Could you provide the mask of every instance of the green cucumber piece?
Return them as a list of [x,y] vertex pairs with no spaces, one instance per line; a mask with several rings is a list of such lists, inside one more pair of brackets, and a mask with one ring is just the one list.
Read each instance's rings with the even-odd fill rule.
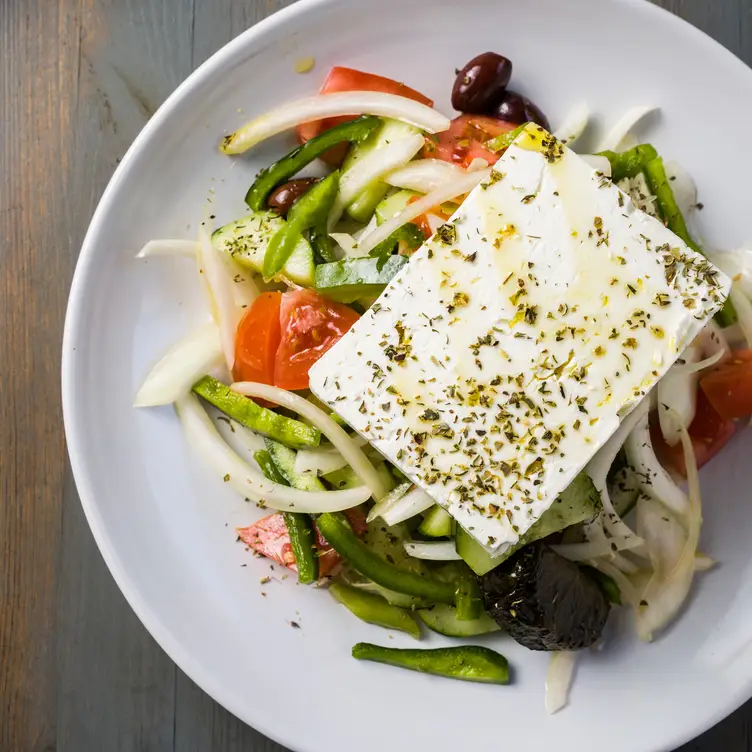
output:
[[478,618],[471,620],[462,620],[458,619],[456,607],[445,604],[437,604],[429,608],[418,609],[417,614],[429,629],[440,634],[451,637],[473,637],[500,631],[500,628],[492,618],[483,612]]
[[477,575],[482,576],[500,564],[515,552],[527,544],[540,539],[571,526],[593,519],[601,508],[601,498],[591,479],[582,471],[533,526],[522,536],[517,543],[495,558],[479,543],[458,525],[455,537],[457,551],[462,558]]
[[[353,144],[342,166],[342,178],[359,160],[374,151],[387,146],[391,143],[402,138],[419,133],[417,129],[405,123],[396,120],[384,119],[384,124],[362,142]],[[358,222],[367,223],[378,205],[390,189],[388,185],[379,181],[368,186],[346,209],[346,214]]]
[[[271,239],[287,222],[273,211],[260,211],[221,227],[212,234],[212,242],[218,250],[229,253],[236,262],[260,274],[263,270],[264,258]],[[308,241],[302,238],[298,243],[277,277],[288,279],[300,285],[312,286],[315,266],[313,252]]]
[[[323,478],[336,489],[347,489],[363,485],[362,481],[357,475],[351,467],[347,466],[323,475]],[[392,490],[396,484],[395,480],[385,463],[381,462],[376,467],[377,472],[384,483],[388,491]]]
[[265,443],[274,464],[279,472],[292,487],[304,491],[325,491],[326,489],[318,478],[312,473],[297,473],[294,469],[296,453],[295,451],[273,440],[266,439]]
[[387,196],[376,206],[375,211],[377,222],[379,225],[392,218],[405,209],[410,199],[422,197],[420,193],[404,189],[395,192]]
[[396,629],[407,633],[419,640],[421,633],[419,622],[411,611],[394,606],[378,595],[360,589],[341,582],[335,581],[329,587],[330,594],[357,617],[363,621],[390,629]]
[[418,529],[420,533],[428,537],[448,537],[452,535],[455,527],[454,520],[448,512],[438,505],[434,505],[426,514]]
[[406,257],[396,255],[388,258],[386,262],[381,259],[373,257],[352,258],[330,263],[318,265],[315,270],[314,286],[319,292],[333,300],[345,303],[351,303],[363,297],[379,295],[391,280],[408,261]]

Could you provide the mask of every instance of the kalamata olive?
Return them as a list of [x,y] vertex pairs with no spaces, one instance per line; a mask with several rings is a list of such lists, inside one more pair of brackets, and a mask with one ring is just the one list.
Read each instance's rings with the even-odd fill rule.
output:
[[302,178],[292,180],[281,185],[272,192],[267,200],[267,206],[275,211],[282,216],[285,217],[293,205],[303,194],[307,192],[312,185],[319,181],[317,178]]
[[530,121],[535,123],[550,131],[549,121],[543,112],[532,102],[527,98],[517,93],[510,90],[505,90],[493,113],[493,116],[505,121],[521,124]]
[[458,73],[452,90],[452,103],[454,108],[462,112],[476,114],[487,114],[499,103],[510,80],[513,66],[509,59],[493,52],[486,52],[470,60]]

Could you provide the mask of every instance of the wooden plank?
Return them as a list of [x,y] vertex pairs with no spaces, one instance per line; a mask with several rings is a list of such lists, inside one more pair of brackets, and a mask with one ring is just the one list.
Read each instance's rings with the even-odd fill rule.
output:
[[[69,475],[66,487],[62,535],[65,542],[60,568],[57,728],[57,751],[95,750],[171,752],[174,748],[175,666],[138,621],[106,570],[88,528]],[[79,25],[78,89],[70,129],[72,159],[66,187],[67,196],[77,196],[76,219],[70,238],[72,253],[76,253],[96,204],[118,162],[150,116],[192,69],[191,50],[192,0],[69,0],[70,5],[78,5]]]

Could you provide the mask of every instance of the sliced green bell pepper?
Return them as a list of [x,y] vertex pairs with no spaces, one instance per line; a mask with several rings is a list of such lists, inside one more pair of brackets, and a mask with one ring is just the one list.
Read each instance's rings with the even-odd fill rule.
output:
[[287,181],[314,160],[337,144],[345,142],[361,142],[383,123],[380,118],[373,116],[364,116],[339,125],[327,130],[292,151],[280,160],[274,163],[260,173],[248,191],[245,198],[246,203],[254,212],[266,208],[266,201],[269,195],[276,186]]
[[333,300],[346,303],[351,303],[360,298],[378,295],[398,272],[409,261],[405,256],[390,256],[384,262],[379,258],[366,257],[346,259],[317,266],[315,271],[314,286],[319,292]]

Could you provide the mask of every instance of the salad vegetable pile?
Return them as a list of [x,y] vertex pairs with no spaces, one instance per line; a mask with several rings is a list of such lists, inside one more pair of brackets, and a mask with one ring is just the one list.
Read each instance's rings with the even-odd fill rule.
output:
[[[511,89],[512,61],[488,51],[458,70],[452,92],[453,120],[434,109],[432,100],[401,82],[344,67],[333,67],[317,95],[283,105],[249,122],[220,141],[223,153],[237,156],[274,135],[293,130],[300,145],[258,174],[246,193],[247,214],[212,231],[206,219],[196,240],[151,240],[138,254],[195,257],[211,319],[172,348],[149,374],[135,398],[139,408],[174,403],[188,441],[217,476],[260,510],[236,535],[250,549],[296,572],[300,584],[326,584],[330,595],[361,620],[420,639],[426,629],[456,639],[500,632],[532,650],[552,651],[546,702],[551,713],[566,704],[576,652],[599,642],[612,608],[632,609],[639,638],[650,641],[679,615],[696,575],[715,563],[700,547],[702,515],[698,470],[728,443],[752,413],[752,255],[750,251],[718,252],[704,246],[694,225],[700,207],[691,178],[676,163],[666,163],[651,144],[634,142],[633,127],[654,108],[634,107],[607,134],[593,154],[580,155],[592,166],[594,179],[619,188],[619,207],[629,202],[670,229],[680,247],[703,254],[702,283],[717,284],[718,267],[733,279],[730,293],[666,373],[621,416],[618,429],[581,461],[583,469],[507,547],[494,548],[470,526],[459,524],[453,507],[436,503],[430,481],[415,484],[410,465],[385,458],[366,431],[355,432],[338,413],[336,399],[321,401],[310,390],[309,372],[348,332],[385,305],[386,295],[426,247],[458,245],[457,223],[450,220],[468,197],[504,179],[496,164],[518,143],[539,137],[549,164],[580,142],[589,124],[589,108],[579,104],[551,136],[548,118],[536,104]],[[361,643],[353,647],[353,657],[457,679],[502,684],[509,681],[508,661],[494,650],[470,645],[406,650]],[[450,441],[460,426],[441,421],[438,406],[426,405],[418,418],[427,428],[413,435],[422,457],[434,450],[427,436]],[[383,350],[395,374],[411,355],[411,333],[397,320],[394,341]],[[533,325],[542,313],[524,301],[524,282],[513,297],[520,316],[502,326]],[[688,271],[687,258],[665,245],[667,282]],[[590,232],[599,252],[615,254],[598,215]],[[462,311],[475,293],[456,290],[445,307],[447,317]],[[480,350],[500,346],[489,334],[469,346],[480,373]],[[598,421],[598,409],[581,401],[577,423]],[[551,379],[564,398],[564,364],[553,362]],[[491,392],[481,384],[467,399],[487,408]],[[534,477],[543,470],[543,459],[529,463],[520,477]],[[523,441],[508,425],[499,431],[499,441]],[[637,311],[634,328],[650,326],[650,313]],[[500,462],[499,477],[516,473],[515,467]],[[519,235],[514,225],[505,225],[500,236]],[[571,326],[572,356],[581,332]],[[587,365],[570,375],[583,383]],[[659,327],[651,325],[657,342],[665,337]],[[532,194],[519,197],[524,205],[536,200]],[[470,443],[487,441],[480,430]],[[657,308],[671,302],[658,294]],[[475,427],[469,418],[463,436]],[[544,273],[534,283],[548,284]]]

